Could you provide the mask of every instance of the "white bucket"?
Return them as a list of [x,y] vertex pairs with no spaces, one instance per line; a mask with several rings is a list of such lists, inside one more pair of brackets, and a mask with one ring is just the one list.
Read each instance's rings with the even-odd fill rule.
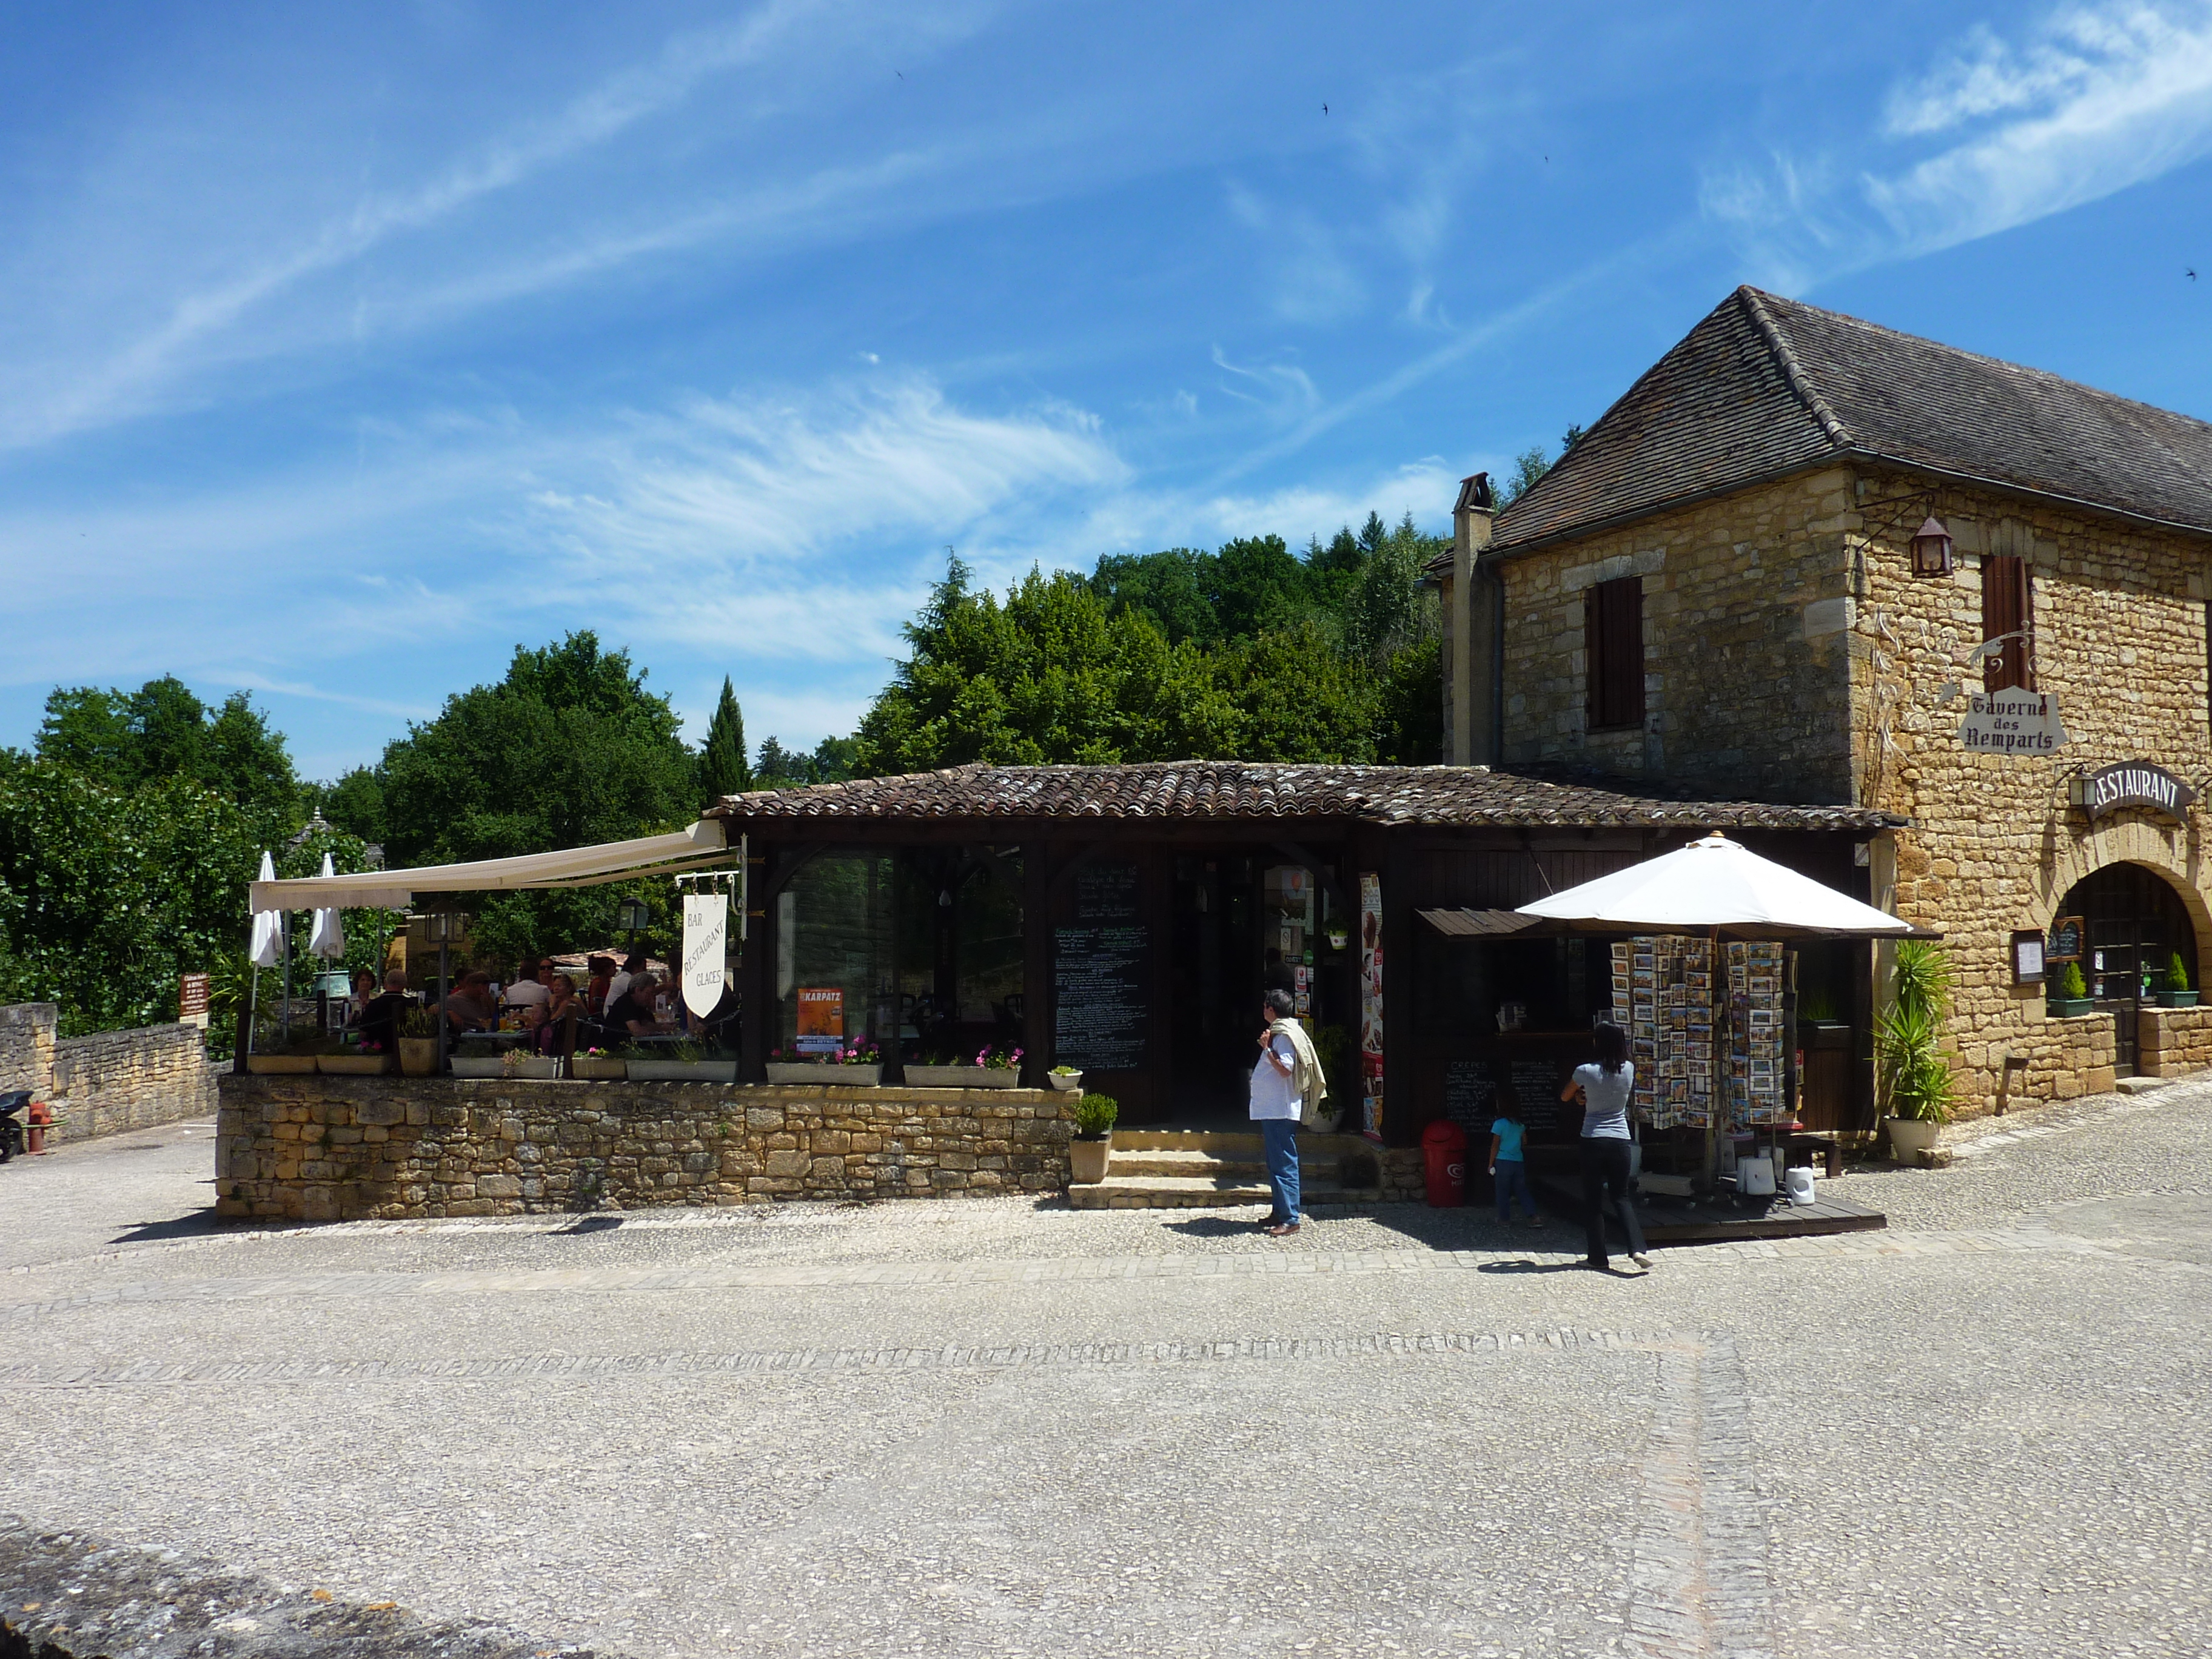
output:
[[1812,1168],[1806,1166],[1795,1166],[1786,1170],[1786,1189],[1789,1200],[1793,1206],[1809,1206],[1815,1202],[1815,1176]]
[[1739,1194],[1746,1196],[1772,1195],[1776,1190],[1773,1163],[1762,1152],[1755,1156],[1739,1158],[1737,1165],[1737,1188]]

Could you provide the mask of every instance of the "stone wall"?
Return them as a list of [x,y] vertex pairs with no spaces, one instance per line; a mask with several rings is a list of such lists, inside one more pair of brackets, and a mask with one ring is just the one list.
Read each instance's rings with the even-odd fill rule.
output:
[[[1844,805],[1852,799],[1848,634],[1853,614],[1845,532],[1857,526],[1849,471],[1832,468],[1500,562],[1505,594],[1504,764],[1563,763],[1607,775],[1628,787],[1660,780],[1717,797]],[[1588,730],[1584,592],[1593,585],[1634,574],[1643,581],[1646,714],[1641,730]]]
[[0,1092],[28,1090],[41,1098],[51,1085],[58,1007],[48,1002],[0,1006]]
[[[2123,860],[2151,866],[2172,884],[2196,925],[2200,965],[2212,965],[2212,907],[2208,907],[2202,801],[2182,824],[2132,808],[2093,823],[2066,799],[2069,775],[2118,761],[2146,758],[2201,785],[2212,772],[2212,729],[2208,729],[2205,544],[2203,539],[2128,526],[2049,505],[1947,487],[1934,507],[1955,538],[1958,568],[1950,579],[1914,579],[1905,545],[1913,523],[1854,539],[1853,738],[1860,799],[1912,820],[1896,834],[1895,909],[1942,931],[1954,976],[1953,1035],[1960,1056],[1963,1115],[1992,1108],[2007,1055],[2029,1060],[2011,1086],[2012,1101],[2059,1098],[2109,1085],[2109,1061],[2075,1072],[2076,1046],[2048,1016],[2043,988],[2012,985],[2008,938],[2014,930],[2047,929],[2069,888],[2098,868]],[[2032,573],[2033,667],[2037,689],[2054,695],[2069,741],[2051,756],[2002,757],[1968,752],[1955,736],[1966,705],[1942,687],[1981,688],[1965,656],[1980,641],[1982,560],[2002,553],[2027,558]],[[1918,482],[1905,476],[1870,476],[1860,486],[1868,501],[1906,494]]]
[[2197,1006],[2185,1009],[2142,1008],[2138,1019],[2139,1071],[2146,1076],[2170,1079],[2212,1067],[2212,1007]]
[[404,1079],[224,1075],[218,1137],[216,1200],[222,1215],[323,1220],[498,1214],[678,1205],[731,1205],[793,1199],[925,1197],[1059,1193],[1068,1182],[1067,1142],[1075,1096],[1051,1091]]
[[[1930,496],[1915,474],[1836,466],[1505,561],[1505,763],[1565,763],[1620,780],[1730,797],[1870,805],[1909,820],[1877,857],[1876,890],[1904,917],[1942,930],[1953,971],[1961,1115],[1992,1109],[2008,1058],[2028,1061],[2012,1074],[2011,1103],[2068,1097],[2109,1077],[2111,1056],[2081,1066],[2079,1036],[2050,1030],[2043,988],[2011,984],[2010,933],[2048,927],[2069,888],[2099,868],[2121,861],[2148,866],[2171,883],[2196,925],[2200,969],[2212,969],[2212,872],[2204,860],[2204,800],[2180,824],[2136,808],[2092,823],[2066,799],[2069,777],[2115,762],[2146,758],[2199,785],[2212,782],[2205,538],[2126,524],[2052,504],[1948,484]],[[2034,684],[2056,696],[2069,741],[2051,756],[2002,757],[1968,752],[1955,734],[1981,674],[1967,655],[1981,641],[1982,562],[1996,554],[2024,557],[2031,568]],[[1587,732],[1582,592],[1594,581],[1638,574],[1644,591],[1647,719],[1641,732]],[[1911,576],[1907,542],[1931,507],[1954,534],[1957,569],[1945,580]]]
[[195,1026],[174,1024],[57,1040],[54,1035],[58,1009],[51,1003],[0,1007],[0,1090],[27,1089],[65,1118],[49,1142],[76,1141],[215,1115],[217,1104],[216,1074],[206,1058],[204,1034]]

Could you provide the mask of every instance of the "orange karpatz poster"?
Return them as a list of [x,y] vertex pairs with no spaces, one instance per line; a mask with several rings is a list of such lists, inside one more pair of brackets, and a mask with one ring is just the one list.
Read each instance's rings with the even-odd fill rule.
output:
[[797,1019],[796,1048],[803,1054],[829,1054],[836,1052],[843,1043],[843,989],[830,988],[799,988],[797,993]]

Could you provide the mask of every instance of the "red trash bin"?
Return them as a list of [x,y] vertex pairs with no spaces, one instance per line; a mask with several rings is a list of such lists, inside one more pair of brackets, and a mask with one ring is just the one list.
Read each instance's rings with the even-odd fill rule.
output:
[[1431,1122],[1423,1133],[1421,1144],[1425,1164],[1427,1203],[1432,1207],[1461,1207],[1465,1202],[1467,1133],[1459,1125],[1445,1119]]

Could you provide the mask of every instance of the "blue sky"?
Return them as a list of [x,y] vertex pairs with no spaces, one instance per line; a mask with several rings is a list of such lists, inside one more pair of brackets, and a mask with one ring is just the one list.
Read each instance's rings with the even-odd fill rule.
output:
[[1759,285],[2212,418],[2212,0],[2051,6],[1497,5],[805,4],[255,5],[12,8],[0,22],[0,566],[10,625],[0,670],[0,742],[27,742],[48,687],[178,674],[211,696],[244,685],[274,714],[309,775],[334,775],[529,645],[586,624],[630,650],[700,733],[725,672],[737,682],[752,735],[803,744],[852,727],[949,544],[988,576],[1270,531],[1297,544],[1375,509],[1443,527],[1457,478],[1590,419],[1737,282]]

